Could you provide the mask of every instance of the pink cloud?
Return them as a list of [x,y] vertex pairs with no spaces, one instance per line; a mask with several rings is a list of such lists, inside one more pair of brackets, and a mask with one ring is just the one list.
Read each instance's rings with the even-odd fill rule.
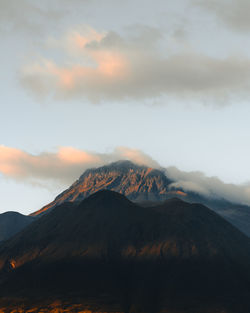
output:
[[[129,72],[129,60],[126,54],[119,49],[109,49],[108,47],[102,46],[101,41],[106,39],[107,33],[98,32],[91,28],[85,27],[82,35],[77,31],[70,31],[60,40],[52,39],[48,40],[48,46],[52,48],[57,48],[66,52],[70,58],[77,58],[79,61],[70,62],[66,65],[61,65],[56,63],[52,60],[42,58],[38,61],[23,66],[21,71],[23,84],[30,87],[36,93],[43,94],[47,94],[54,90],[56,97],[69,97],[79,93],[96,89],[101,93],[105,95],[106,89],[112,90],[114,85],[125,79]],[[97,49],[95,45],[101,45]]]
[[95,167],[99,166],[120,160],[130,160],[138,164],[151,165],[156,165],[158,164],[139,150],[122,147],[116,148],[113,152],[104,154],[90,152],[70,147],[61,147],[55,152],[44,152],[38,155],[34,155],[18,149],[7,147],[2,145],[0,148],[0,173],[7,178],[13,179],[26,182],[35,183],[50,181],[58,182],[63,184],[67,184],[71,183],[81,175],[84,170],[91,167]]
[[71,164],[85,164],[90,163],[88,164],[94,163],[99,164],[97,163],[101,163],[101,159],[99,156],[83,151],[70,147],[61,147],[58,152],[57,155],[59,160],[66,163]]
[[23,170],[22,168],[18,166],[18,164],[21,160],[25,159],[26,155],[23,151],[13,148],[2,146],[0,146],[0,172],[7,176],[14,176],[18,177],[23,175]]

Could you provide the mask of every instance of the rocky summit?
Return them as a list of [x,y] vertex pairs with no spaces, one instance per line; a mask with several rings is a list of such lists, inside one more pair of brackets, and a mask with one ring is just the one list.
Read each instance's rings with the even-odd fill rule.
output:
[[181,191],[169,191],[169,185],[172,181],[167,178],[163,170],[155,169],[144,166],[140,166],[128,161],[119,161],[102,167],[89,169],[83,173],[75,183],[66,190],[57,196],[55,200],[32,215],[37,215],[45,212],[64,202],[79,202],[81,201],[90,195],[101,190],[111,190],[123,194],[129,199],[135,202],[154,201],[161,201],[171,196],[172,197],[177,194],[181,196],[185,196],[185,193]]

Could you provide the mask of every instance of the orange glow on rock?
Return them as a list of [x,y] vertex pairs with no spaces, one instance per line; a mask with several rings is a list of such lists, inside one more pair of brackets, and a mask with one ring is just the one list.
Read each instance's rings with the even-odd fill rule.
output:
[[14,269],[16,268],[16,262],[13,260],[11,260],[10,263],[11,268]]
[[169,193],[174,195],[178,195],[181,196],[186,197],[188,194],[182,191],[178,190],[172,190],[174,191],[170,191]]
[[187,193],[180,191],[176,191],[176,195],[177,194],[181,196],[187,196]]

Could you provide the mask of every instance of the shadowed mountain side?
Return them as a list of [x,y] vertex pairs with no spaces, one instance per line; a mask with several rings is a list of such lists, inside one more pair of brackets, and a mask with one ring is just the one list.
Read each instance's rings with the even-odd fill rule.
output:
[[8,239],[20,231],[34,221],[35,219],[34,217],[28,216],[23,215],[17,212],[6,212],[2,214],[0,214],[0,242],[4,241]]
[[[171,199],[159,206],[151,208],[143,208],[131,202],[122,195],[111,191],[100,191],[78,204],[70,203],[63,204],[36,221],[3,245],[0,250],[0,282],[1,297],[11,296],[27,299],[31,298],[41,302],[48,298],[60,300],[70,297],[71,303],[80,299],[82,304],[88,299],[92,299],[96,305],[101,303],[103,293],[111,307],[119,307],[122,312],[159,312],[164,308],[177,313],[178,304],[187,308],[181,312],[202,312],[214,312],[219,308],[231,313],[248,312],[250,287],[249,282],[250,242],[247,237],[218,215],[202,205],[186,203],[178,199]],[[205,304],[208,311],[201,311]],[[233,310],[236,306],[238,311]]]
[[[250,238],[250,206],[230,202],[224,199],[219,199],[207,198],[203,196],[190,192],[189,192],[187,196],[183,199],[186,201],[192,203],[200,203],[212,209],[244,233]],[[182,196],[176,195],[180,198]]]
[[[239,231],[214,212],[200,204],[190,204],[178,199],[169,199],[159,206],[150,208],[143,208],[133,203],[120,194],[109,191],[101,191],[91,196],[79,204],[67,203],[59,206],[49,214],[36,221],[31,225],[3,246],[0,250],[0,262],[3,263],[3,256],[10,254],[14,258],[17,265],[25,261],[23,256],[35,246],[40,256],[56,257],[57,253],[60,258],[68,255],[68,250],[75,256],[74,249],[83,257],[92,256],[100,258],[107,258],[117,256],[125,256],[129,258],[152,257],[168,258],[173,257],[181,257],[186,258],[199,256],[207,258],[216,256],[227,257],[237,256],[237,260],[241,256],[248,257],[249,249],[242,249],[243,242],[249,248],[249,240]],[[232,233],[234,238],[229,242]],[[225,255],[221,255],[224,250]],[[33,256],[26,260],[31,260]]]

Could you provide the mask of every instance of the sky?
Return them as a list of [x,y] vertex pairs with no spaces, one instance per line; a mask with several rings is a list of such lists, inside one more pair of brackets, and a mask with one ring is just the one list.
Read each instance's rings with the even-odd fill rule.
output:
[[250,204],[250,170],[249,166],[250,144],[250,2],[246,0],[157,0],[153,1],[143,0],[124,1],[116,0],[45,0],[41,2],[28,0],[0,0],[0,83],[0,196],[0,213],[11,210],[28,214],[42,207],[76,180],[87,167],[98,166],[121,159],[129,159],[140,164],[167,168],[167,174],[175,181],[175,185],[187,190],[193,190],[204,194],[221,196],[233,201]]

